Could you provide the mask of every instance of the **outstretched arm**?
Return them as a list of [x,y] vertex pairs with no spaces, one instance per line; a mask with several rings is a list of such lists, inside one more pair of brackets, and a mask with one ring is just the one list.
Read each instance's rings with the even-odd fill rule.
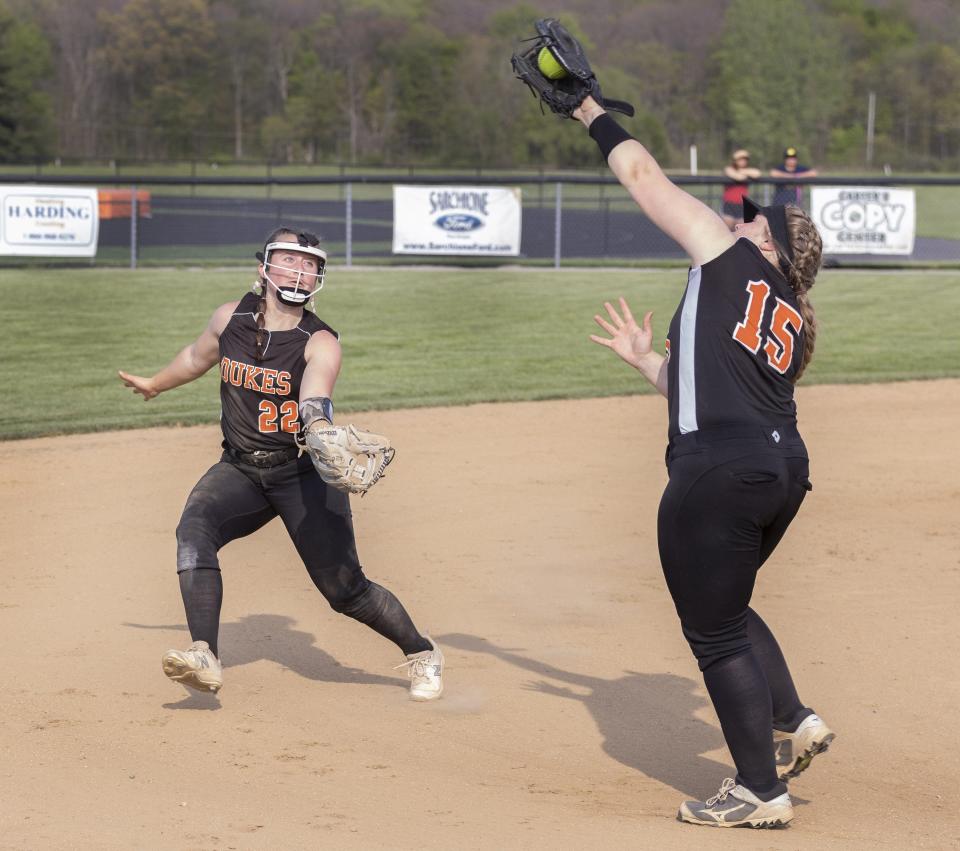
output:
[[[671,182],[666,176],[654,158],[639,141],[631,138],[616,145],[609,153],[607,160],[611,170],[651,221],[686,250],[694,265],[701,265],[716,257],[732,245],[736,239],[720,216],[706,205]],[[573,115],[588,128],[607,112],[589,95]]]
[[219,338],[238,302],[232,302],[223,305],[215,311],[203,332],[198,338],[179,352],[168,365],[151,377],[136,376],[118,369],[118,375],[125,385],[144,397],[145,401],[152,399],[160,393],[188,383],[198,378],[208,371],[219,359]]

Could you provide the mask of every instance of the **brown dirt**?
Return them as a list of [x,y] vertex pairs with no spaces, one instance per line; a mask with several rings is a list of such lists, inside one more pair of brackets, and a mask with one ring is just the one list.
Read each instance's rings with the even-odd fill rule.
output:
[[160,673],[161,652],[188,643],[174,571],[174,528],[187,492],[217,454],[218,433],[211,427],[115,433],[0,443],[4,564],[0,579],[0,632],[7,673],[0,747],[0,848],[711,848],[894,849],[960,847],[957,757],[958,649],[960,455],[956,449],[960,381],[803,389],[798,394],[815,489],[760,580],[755,602],[783,643],[802,694],[840,733],[834,747],[792,786],[798,816],[787,832],[730,832],[683,826],[672,820],[680,799],[710,794],[730,771],[728,755],[662,581],[655,546],[655,509],[663,483],[663,401],[650,397],[392,412],[358,416],[355,421],[391,435],[400,451],[387,479],[354,509],[366,572],[394,590],[447,650],[447,694],[434,705],[409,703],[394,648],[372,632],[325,608],[277,522],[222,552],[226,589],[222,636],[226,683],[219,699],[188,694]]

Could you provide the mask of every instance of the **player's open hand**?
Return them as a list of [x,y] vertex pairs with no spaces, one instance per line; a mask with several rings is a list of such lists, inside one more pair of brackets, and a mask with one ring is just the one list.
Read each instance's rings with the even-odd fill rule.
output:
[[159,391],[154,388],[151,379],[133,375],[118,370],[118,376],[123,381],[124,385],[132,389],[134,393],[140,394],[146,401],[151,399],[158,395]]
[[613,350],[623,361],[640,370],[642,360],[652,352],[652,332],[651,323],[652,311],[645,314],[641,325],[637,324],[625,299],[620,296],[619,301],[620,311],[619,313],[610,302],[605,302],[604,306],[609,316],[609,321],[598,314],[594,316],[594,321],[612,337],[610,338],[590,334],[590,340]]

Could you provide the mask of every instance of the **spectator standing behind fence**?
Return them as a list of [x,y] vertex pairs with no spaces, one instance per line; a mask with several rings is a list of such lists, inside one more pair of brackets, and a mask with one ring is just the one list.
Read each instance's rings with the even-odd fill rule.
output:
[[[788,146],[784,151],[782,166],[770,169],[770,176],[778,178],[807,178],[819,176],[816,169],[799,163],[797,148]],[[794,204],[803,207],[803,186],[796,183],[778,183],[774,183],[774,194],[771,204],[776,205]]]
[[722,217],[727,226],[733,231],[736,224],[743,222],[743,197],[748,193],[750,181],[755,180],[761,177],[761,172],[758,168],[750,166],[750,153],[745,149],[737,149],[731,156],[730,162],[724,169],[724,174],[731,182],[724,185],[722,201]]

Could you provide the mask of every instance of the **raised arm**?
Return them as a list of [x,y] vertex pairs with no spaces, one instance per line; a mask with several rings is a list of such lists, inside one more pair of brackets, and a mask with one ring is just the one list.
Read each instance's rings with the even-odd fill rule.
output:
[[136,376],[118,369],[118,375],[125,385],[144,397],[145,401],[152,399],[160,393],[188,383],[198,378],[208,371],[219,359],[219,338],[239,302],[230,302],[219,307],[213,314],[206,327],[199,337],[180,351],[169,364],[151,377]]
[[[603,151],[608,147],[607,162],[614,174],[638,205],[654,224],[683,247],[690,257],[693,265],[701,265],[718,256],[735,242],[735,237],[717,213],[669,180],[653,157],[640,142],[628,136],[619,126],[612,128],[606,122],[614,121],[593,98],[588,96],[574,114],[591,132]],[[596,128],[591,127],[598,120],[604,123]],[[618,135],[607,135],[611,129]],[[610,141],[617,142],[610,147]]]

